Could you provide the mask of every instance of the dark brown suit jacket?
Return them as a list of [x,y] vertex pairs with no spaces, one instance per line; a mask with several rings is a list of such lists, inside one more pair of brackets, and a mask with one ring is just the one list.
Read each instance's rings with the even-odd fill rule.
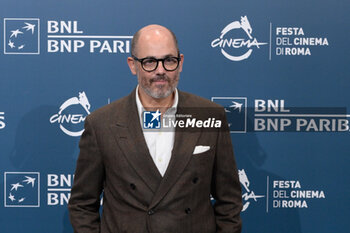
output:
[[[179,91],[178,113],[194,113],[193,107],[200,107],[201,114],[208,115],[215,113],[215,118],[223,120],[221,130],[182,130],[176,129],[174,146],[167,170],[162,178],[149,153],[140,124],[136,103],[135,89],[131,94],[100,109],[89,115],[85,122],[85,130],[80,141],[80,153],[77,163],[74,182],[69,203],[69,209],[71,222],[76,233],[144,233],[148,232],[157,233],[211,233],[218,232],[237,233],[241,232],[241,221],[239,215],[242,207],[240,185],[224,110],[216,104],[200,97]],[[203,145],[210,146],[210,150],[202,153],[193,155],[195,145]],[[101,192],[103,195],[103,211],[101,219],[99,213]],[[211,205],[210,194],[216,199],[215,205]]]

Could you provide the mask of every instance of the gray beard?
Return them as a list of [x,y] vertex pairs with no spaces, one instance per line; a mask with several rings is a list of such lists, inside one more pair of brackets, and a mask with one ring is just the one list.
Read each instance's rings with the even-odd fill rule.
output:
[[146,88],[140,85],[143,90],[144,90],[147,95],[151,96],[151,97],[156,99],[165,98],[167,97],[175,91],[176,86],[173,88],[168,89],[165,93],[159,93],[153,92],[148,88]]

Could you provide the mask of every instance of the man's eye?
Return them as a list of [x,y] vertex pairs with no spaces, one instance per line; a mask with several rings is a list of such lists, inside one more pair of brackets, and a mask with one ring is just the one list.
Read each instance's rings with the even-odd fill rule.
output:
[[165,58],[165,62],[171,64],[172,63],[176,63],[177,61],[178,60],[172,57],[167,57],[169,58]]
[[143,61],[144,65],[151,65],[156,63],[156,60],[152,59],[147,59]]

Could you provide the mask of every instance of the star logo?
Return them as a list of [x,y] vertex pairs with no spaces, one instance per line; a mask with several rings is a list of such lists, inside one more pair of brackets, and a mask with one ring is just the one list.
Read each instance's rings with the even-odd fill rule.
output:
[[158,122],[159,120],[159,116],[162,114],[159,112],[159,108],[155,113],[151,113],[153,117],[151,121],[152,122],[156,119]]
[[9,41],[8,46],[10,46],[10,48],[15,48],[15,47],[14,43],[10,40]]
[[161,127],[161,113],[158,108],[158,110],[156,111],[144,111],[143,114],[143,128],[146,129],[160,129]]
[[8,197],[12,202],[16,200],[14,196],[10,193]]
[[6,207],[40,207],[40,174],[37,172],[4,172],[4,198],[5,196],[4,205]]
[[4,54],[40,54],[40,23],[39,19],[35,18],[4,18]]

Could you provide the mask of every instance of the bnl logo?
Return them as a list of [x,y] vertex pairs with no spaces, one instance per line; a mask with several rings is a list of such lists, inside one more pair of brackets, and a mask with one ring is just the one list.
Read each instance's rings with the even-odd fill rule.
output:
[[4,18],[4,54],[40,54],[40,23],[39,19],[35,18]]
[[225,108],[226,115],[230,130],[231,133],[246,133],[247,129],[247,98],[245,97],[212,97],[212,101],[221,105]]
[[37,172],[4,172],[4,207],[40,207],[40,174]]
[[161,114],[159,110],[155,111],[144,111],[143,114],[143,128],[146,129],[160,129],[161,127]]

